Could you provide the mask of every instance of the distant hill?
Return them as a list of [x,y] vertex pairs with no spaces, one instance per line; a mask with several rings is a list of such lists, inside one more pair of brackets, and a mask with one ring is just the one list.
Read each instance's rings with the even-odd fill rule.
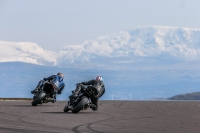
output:
[[[198,92],[200,84],[200,72],[197,67],[197,69],[184,69],[180,67],[176,69],[158,69],[154,70],[141,68],[140,69],[126,70],[118,70],[92,69],[82,69],[54,67],[44,66],[27,63],[17,62],[7,62],[3,63],[0,63],[0,98],[32,98],[33,96],[30,92],[35,88],[39,80],[52,74],[56,74],[58,71],[63,73],[65,76],[64,80],[66,84],[66,86],[62,94],[58,96],[58,100],[67,100],[71,92],[71,91],[75,89],[75,84],[79,82],[86,81],[90,80],[94,78],[98,75],[102,75],[104,77],[104,81],[106,89],[105,95],[100,99],[105,100],[143,100],[159,98],[165,99],[178,94],[183,94],[193,92]],[[191,67],[196,65],[195,62]],[[132,68],[135,68],[134,64]]]
[[188,93],[184,94],[176,95],[168,99],[173,100],[200,100],[200,92],[194,92],[192,93]]

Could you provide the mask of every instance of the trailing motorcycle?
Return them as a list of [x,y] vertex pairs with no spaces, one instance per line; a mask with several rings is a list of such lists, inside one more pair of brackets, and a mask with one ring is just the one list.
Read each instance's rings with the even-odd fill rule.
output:
[[[86,110],[87,108],[91,107],[92,103],[91,101],[91,97],[95,96],[99,93],[98,92],[96,88],[91,86],[87,86],[87,88],[81,90],[76,98],[70,98],[66,106],[65,106],[63,111],[65,112],[72,111],[72,113],[77,113],[82,110]],[[74,91],[72,91],[72,95],[74,95]],[[81,84],[76,84],[79,85],[83,85]]]
[[47,103],[48,102],[52,102],[52,103],[54,102],[54,98],[53,98],[56,94],[54,93],[56,89],[57,88],[53,86],[55,85],[50,82],[46,81],[42,81],[38,87],[37,90],[39,90],[35,93],[34,94],[33,100],[32,102],[32,106],[37,106],[37,104]]

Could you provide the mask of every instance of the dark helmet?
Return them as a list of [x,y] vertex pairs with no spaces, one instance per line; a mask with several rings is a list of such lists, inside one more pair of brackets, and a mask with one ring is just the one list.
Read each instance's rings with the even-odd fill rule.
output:
[[98,76],[97,75],[96,80],[99,81],[103,82],[104,80],[102,76]]
[[57,75],[62,76],[60,77],[64,78],[64,74],[63,74],[60,72],[58,72]]

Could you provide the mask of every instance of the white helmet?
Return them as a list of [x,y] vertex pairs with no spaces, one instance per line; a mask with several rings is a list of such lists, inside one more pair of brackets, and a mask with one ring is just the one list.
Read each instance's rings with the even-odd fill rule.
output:
[[103,82],[104,80],[102,76],[98,76],[97,75],[96,80],[99,81]]

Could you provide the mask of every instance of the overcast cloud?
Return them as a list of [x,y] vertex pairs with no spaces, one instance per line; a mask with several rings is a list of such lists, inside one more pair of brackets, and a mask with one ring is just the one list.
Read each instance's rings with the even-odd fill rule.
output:
[[27,0],[0,0],[0,40],[4,41],[25,42],[34,42],[46,49],[51,50],[58,50],[67,45],[80,44],[87,40],[92,40],[100,36],[106,35],[136,27],[143,26],[152,26],[156,25],[177,27],[196,28],[200,28],[200,0],[126,0],[83,0],[85,1],[77,0]]

